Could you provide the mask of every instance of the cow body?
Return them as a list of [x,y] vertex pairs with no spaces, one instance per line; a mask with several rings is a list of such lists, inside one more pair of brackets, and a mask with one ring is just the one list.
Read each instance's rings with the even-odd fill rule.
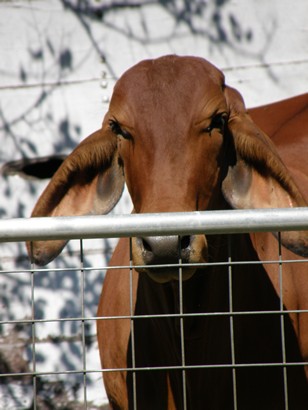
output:
[[[308,315],[300,311],[308,308],[307,263],[280,264],[276,263],[262,264],[258,262],[278,260],[278,242],[271,233],[231,235],[196,235],[181,237],[165,237],[121,239],[110,262],[112,266],[130,265],[130,253],[133,263],[143,267],[131,271],[117,268],[107,272],[98,309],[98,316],[166,315],[162,317],[134,319],[133,328],[129,319],[97,319],[98,342],[103,367],[116,370],[104,373],[105,386],[112,409],[132,409],[135,398],[139,409],[183,409],[204,409],[250,409],[284,409],[287,401],[290,409],[308,409],[308,389],[303,362],[308,360]],[[225,85],[222,73],[205,60],[191,57],[167,56],[159,59],[142,62],[126,72],[117,83],[102,128],[79,145],[56,174],[34,209],[33,216],[82,214],[90,212],[107,213],[118,200],[125,180],[136,213],[186,211],[240,208],[267,208],[307,206],[308,198],[307,186],[308,94],[247,112],[239,93]],[[308,232],[281,233],[283,259],[299,259],[308,254]],[[60,253],[64,242],[34,243],[32,259],[38,263],[46,263]],[[152,264],[177,263],[179,258],[183,264],[180,284],[178,268],[147,268]],[[171,369],[124,371],[135,366],[139,368],[160,367]],[[207,266],[191,266],[195,262],[208,262]],[[195,314],[180,318],[180,305],[184,313]],[[218,264],[231,259],[236,265]],[[186,365],[184,390],[182,364]],[[290,313],[281,315],[282,304]],[[284,360],[293,366],[281,367]],[[136,397],[134,391],[134,376],[136,384]],[[236,313],[230,319],[230,310]]]
[[[236,363],[282,363],[281,325],[279,315],[249,315],[235,317],[234,324]],[[231,364],[230,320],[228,316],[184,318],[185,350],[185,365],[200,365]],[[165,318],[134,320],[136,367],[181,366],[180,319]],[[283,371],[281,367],[272,367],[236,369],[237,400],[239,409],[284,409]],[[217,312],[229,312],[229,280],[227,267],[214,267],[200,270],[188,281],[183,283],[184,313]],[[253,267],[245,265],[232,267],[234,311],[280,311],[280,301],[273,285],[262,265]],[[234,407],[232,369],[186,370],[188,409],[227,409]],[[169,408],[183,409],[182,378],[181,370],[168,372],[137,372],[137,408],[146,409]],[[146,276],[134,272],[134,315],[169,314],[179,313],[179,291],[177,282],[157,284]],[[132,367],[129,320],[98,320],[98,334],[104,368],[119,368]],[[125,270],[107,272],[97,316],[130,315],[129,287],[129,272]],[[132,374],[128,373],[127,380],[124,373],[104,373],[105,384],[110,395],[110,401],[118,404],[114,408],[128,408],[127,393],[133,403]],[[289,408],[305,409],[307,405],[307,385],[303,368],[291,367],[287,373],[289,384]],[[232,261],[248,260],[259,260],[248,235],[233,235],[229,238],[232,245]],[[287,344],[287,362],[302,362],[303,358],[299,349],[296,334],[288,315],[284,322]],[[121,239],[112,259],[112,264],[129,265],[128,240]],[[227,238],[213,238],[213,242],[219,240],[220,252],[216,256],[218,261],[227,261]],[[307,275],[307,267],[300,272],[294,267],[286,272],[283,279],[288,280],[288,274],[292,274],[292,281],[297,278],[296,274]],[[176,406],[170,405],[171,389],[167,391],[167,377],[170,381]],[[278,284],[278,269],[276,264],[274,279]],[[298,305],[292,304],[289,310]]]

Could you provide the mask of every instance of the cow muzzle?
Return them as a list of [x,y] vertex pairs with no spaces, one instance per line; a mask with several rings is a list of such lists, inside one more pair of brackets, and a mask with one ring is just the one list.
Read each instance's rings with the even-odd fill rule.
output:
[[143,237],[133,238],[132,247],[133,262],[138,272],[148,274],[150,278],[159,283],[164,283],[173,280],[187,280],[191,278],[198,267],[193,264],[207,262],[207,245],[205,235],[193,235],[191,236],[167,236]]

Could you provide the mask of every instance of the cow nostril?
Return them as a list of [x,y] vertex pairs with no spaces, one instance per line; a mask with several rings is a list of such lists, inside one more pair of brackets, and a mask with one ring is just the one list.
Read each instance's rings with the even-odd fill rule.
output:
[[186,236],[181,237],[180,240],[180,249],[183,250],[184,250],[190,247],[191,239],[191,237],[186,235]]
[[152,247],[149,242],[146,238],[141,238],[143,249],[147,252],[152,252]]

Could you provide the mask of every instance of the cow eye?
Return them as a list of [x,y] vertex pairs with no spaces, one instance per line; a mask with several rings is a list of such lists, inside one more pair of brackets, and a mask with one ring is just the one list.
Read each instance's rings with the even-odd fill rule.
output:
[[203,130],[206,132],[211,133],[212,130],[217,129],[221,132],[223,132],[227,121],[227,114],[225,113],[219,113],[221,114],[216,114],[212,117],[210,125],[206,128]]
[[131,140],[132,138],[131,134],[120,126],[120,124],[115,120],[110,120],[109,123],[110,129],[111,127],[112,132],[118,136],[120,136],[127,140]]

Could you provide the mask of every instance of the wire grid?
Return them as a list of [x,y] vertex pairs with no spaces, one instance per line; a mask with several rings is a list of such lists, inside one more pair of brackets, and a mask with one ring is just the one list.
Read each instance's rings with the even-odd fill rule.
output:
[[[285,326],[284,317],[291,313],[308,313],[308,310],[300,309],[286,310],[284,306],[283,293],[283,266],[292,263],[307,263],[308,259],[302,259],[284,260],[282,254],[281,233],[277,232],[277,259],[264,261],[233,261],[231,254],[231,239],[228,235],[228,259],[226,262],[191,264],[183,264],[180,256],[177,264],[167,264],[171,268],[178,267],[179,281],[179,312],[176,314],[169,314],[141,315],[135,316],[133,311],[132,294],[132,277],[131,273],[133,268],[141,269],[146,268],[164,268],[166,265],[142,265],[134,266],[132,262],[132,249],[130,240],[130,253],[131,257],[129,266],[114,266],[110,269],[130,269],[130,292],[131,316],[116,316],[100,317],[97,319],[104,320],[131,319],[131,323],[132,345],[131,343],[132,355],[132,367],[107,369],[102,370],[106,372],[123,371],[132,372],[134,377],[137,372],[142,372],[164,370],[182,370],[183,400],[183,410],[188,410],[187,399],[186,370],[191,369],[216,369],[231,368],[233,381],[233,407],[229,407],[238,410],[237,374],[237,369],[256,367],[281,367],[283,371],[284,397],[285,410],[289,409],[287,368],[294,366],[307,366],[308,362],[304,361],[300,362],[293,362],[287,361],[286,354]],[[135,320],[155,318],[163,318],[167,316],[180,319],[181,359],[181,365],[174,366],[136,367],[135,361],[134,322]],[[185,350],[184,317],[189,317],[204,316],[228,316],[230,324],[231,360],[231,364],[191,365],[187,365],[185,361]],[[233,320],[235,316],[248,316],[251,315],[276,315],[280,317],[281,344],[282,352],[282,362],[264,363],[255,362],[247,363],[236,363]],[[279,295],[280,305],[279,310],[242,311],[238,312],[233,310],[232,275],[232,268],[236,265],[259,265],[265,264],[278,265],[279,269]],[[216,266],[227,266],[228,270],[229,292],[229,310],[224,312],[183,313],[183,304],[182,268],[196,265],[199,267]],[[138,388],[135,376],[133,379],[133,409],[137,410],[137,396],[136,392]],[[178,236],[179,249],[182,237]]]
[[[284,324],[284,315],[291,313],[308,313],[308,310],[285,310],[283,298],[283,266],[290,263],[307,263],[308,259],[282,260],[281,236],[278,232],[277,259],[266,261],[232,261],[230,236],[228,242],[229,255],[227,261],[213,263],[195,264],[199,266],[226,266],[228,270],[229,292],[229,311],[222,312],[183,313],[182,262],[180,258],[177,264],[169,264],[168,267],[177,267],[179,274],[179,312],[168,316],[180,319],[181,357],[181,364],[177,366],[159,367],[152,368],[146,367],[136,367],[135,359],[134,324],[136,320],[167,317],[163,314],[147,315],[134,315],[132,273],[133,268],[140,268],[144,266],[133,266],[132,257],[132,247],[130,239],[130,264],[126,266],[114,266],[109,268],[111,272],[116,269],[128,269],[130,277],[130,316],[110,316],[106,317],[86,316],[85,311],[85,281],[86,275],[95,270],[106,270],[106,265],[88,267],[84,266],[84,255],[83,238],[79,242],[79,248],[80,262],[79,267],[62,268],[58,271],[78,270],[80,277],[80,298],[81,312],[80,316],[70,317],[62,317],[41,319],[35,317],[35,283],[34,278],[37,274],[51,271],[47,268],[38,268],[33,265],[27,270],[23,269],[12,271],[21,275],[30,275],[31,298],[31,319],[0,320],[0,325],[13,324],[31,325],[32,333],[31,343],[32,357],[31,370],[20,372],[4,372],[0,374],[0,378],[23,377],[28,377],[32,378],[33,394],[33,410],[40,409],[40,405],[37,401],[37,381],[39,377],[63,375],[67,377],[78,374],[82,376],[83,399],[81,408],[88,409],[93,408],[88,404],[87,393],[88,375],[95,374],[99,375],[103,372],[132,372],[133,380],[134,410],[138,410],[136,397],[138,386],[136,379],[136,372],[142,372],[162,370],[178,370],[182,371],[183,397],[183,409],[187,410],[186,373],[187,369],[214,368],[228,368],[232,369],[234,399],[233,404],[233,409],[238,410],[237,395],[237,369],[248,367],[257,367],[262,366],[275,367],[279,366],[283,368],[285,402],[285,410],[289,409],[288,400],[288,391],[287,368],[291,366],[307,366],[308,362],[287,362],[286,355]],[[234,318],[239,315],[243,316],[252,315],[280,315],[282,358],[281,363],[236,363],[234,339]],[[229,317],[232,362],[228,364],[194,365],[187,365],[185,359],[185,348],[184,317],[191,316],[225,316]],[[232,273],[233,266],[241,264],[248,265],[265,264],[278,264],[279,270],[280,310],[272,311],[245,311],[237,312],[233,310]],[[85,323],[98,320],[114,320],[129,319],[131,324],[132,368],[112,368],[108,369],[90,368],[87,364],[86,337]],[[38,370],[36,353],[37,343],[36,326],[41,323],[52,323],[76,322],[81,325],[80,340],[82,348],[81,366],[71,370],[42,371]],[[10,274],[10,271],[2,270],[0,274]],[[167,265],[153,265],[153,267],[162,267]]]
[[[0,274],[8,275],[12,273],[17,273],[22,276],[29,275],[30,277],[29,284],[31,296],[31,317],[0,320],[0,329],[7,325],[31,327],[31,337],[24,342],[28,345],[27,353],[29,364],[28,370],[22,371],[10,371],[10,369],[1,372],[0,377],[0,384],[8,382],[15,378],[19,384],[26,379],[32,378],[32,402],[30,406],[24,407],[21,403],[18,409],[34,409],[57,408],[59,407],[45,407],[44,402],[51,403],[51,397],[46,400],[43,398],[38,399],[40,395],[46,395],[49,391],[41,393],[41,385],[46,379],[46,383],[52,383],[54,378],[56,388],[61,388],[58,381],[65,379],[68,381],[72,378],[71,385],[78,375],[82,379],[81,388],[79,386],[78,403],[78,407],[71,407],[73,398],[68,399],[70,406],[62,408],[69,409],[93,409],[102,408],[88,402],[87,393],[89,381],[88,376],[97,374],[97,379],[100,379],[100,384],[103,391],[103,384],[101,378],[100,364],[97,364],[96,368],[89,368],[87,361],[87,348],[86,337],[95,337],[87,332],[86,325],[91,322],[95,323],[97,317],[86,315],[85,310],[85,285],[86,275],[98,268],[84,268],[83,263],[84,255],[83,240],[80,240],[80,267],[73,266],[68,268],[60,268],[40,269],[33,265],[27,270],[13,271],[1,270]],[[38,318],[39,314],[39,310],[35,306],[38,301],[36,295],[35,276],[42,274],[48,274],[52,275],[56,273],[62,274],[64,272],[73,272],[77,275],[80,288],[79,295],[80,315],[75,316],[63,314],[67,317],[50,316],[45,318]],[[81,354],[80,364],[71,370],[54,369],[49,363],[50,370],[41,369],[39,345],[54,344],[58,346],[64,343],[70,346],[80,346]],[[63,328],[63,334],[49,336],[42,338],[37,330],[38,325],[59,324],[59,328]],[[76,323],[77,330],[64,330],[65,324]],[[104,271],[107,267],[103,265],[99,268]],[[2,403],[0,394],[0,407],[2,410],[3,401]],[[55,354],[51,349],[50,354]],[[66,364],[63,364],[63,369],[65,369]],[[0,363],[2,358],[0,353]]]

